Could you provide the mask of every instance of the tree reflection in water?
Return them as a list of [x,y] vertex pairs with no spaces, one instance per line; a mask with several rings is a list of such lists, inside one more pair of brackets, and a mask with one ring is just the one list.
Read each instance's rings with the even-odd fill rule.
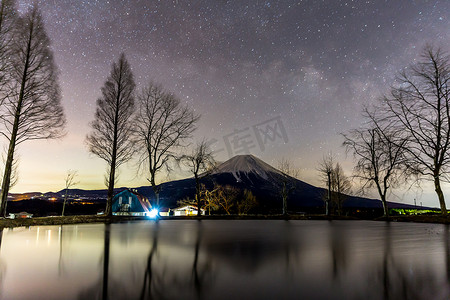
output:
[[195,247],[194,260],[192,268],[192,275],[194,284],[194,288],[196,293],[197,299],[202,299],[204,294],[205,287],[211,287],[214,279],[213,268],[211,262],[207,259],[202,266],[200,256],[200,247],[202,239],[203,231],[203,224],[201,220],[198,220],[197,223],[196,238]]
[[[78,299],[82,300],[87,299],[100,299],[105,300],[109,299],[108,296],[108,292],[109,282],[108,284],[109,276],[109,267],[110,245],[110,239],[111,225],[108,223],[104,225],[104,238],[103,257],[103,261],[102,272],[101,276],[95,283],[84,290],[78,295]],[[116,300],[118,298],[112,297]]]
[[[195,232],[195,243],[193,246],[194,251],[191,275],[185,274],[183,269],[173,265],[170,267],[160,265],[156,267],[155,262],[163,262],[159,256],[158,245],[160,226],[159,222],[154,222],[153,230],[152,245],[148,256],[144,278],[140,296],[140,299],[165,299],[174,297],[177,293],[182,294],[187,298],[188,294],[189,286],[193,286],[195,298],[202,299],[204,293],[205,287],[210,286],[213,279],[211,263],[207,260],[204,264],[200,254],[202,235],[202,222],[197,220]],[[177,247],[175,244],[173,247]]]
[[104,252],[103,273],[103,277],[102,294],[102,298],[103,300],[107,300],[108,298],[108,289],[109,267],[110,245],[110,236],[111,226],[109,223],[105,224],[104,235]]
[[384,246],[383,259],[382,270],[383,292],[383,298],[387,300],[388,299],[389,299],[390,290],[389,269],[389,260],[391,256],[391,223],[387,221],[386,225],[385,230],[386,228],[385,235]]
[[348,242],[346,238],[346,233],[344,229],[340,225],[340,223],[336,223],[329,220],[331,229],[329,235],[330,233],[330,243],[332,255],[332,274],[333,280],[339,279],[341,273],[345,272],[347,266],[347,262]]
[[[2,295],[3,286],[2,288],[3,283],[3,277],[5,272],[5,268],[2,261],[1,256],[1,255],[0,256],[0,298]],[[1,254],[1,248],[3,235],[3,228],[0,228],[0,254]]]
[[141,296],[140,294],[140,299],[159,299],[163,297],[163,292],[161,289],[161,283],[164,281],[159,276],[164,274],[158,274],[158,272],[154,273],[152,266],[155,255],[156,256],[158,244],[158,238],[159,224],[158,220],[154,222],[153,231],[152,245],[148,256],[142,289]]
[[281,244],[284,251],[284,255],[285,265],[284,265],[286,276],[292,279],[294,277],[296,269],[300,269],[300,262],[299,257],[301,252],[302,246],[298,243],[294,243],[295,238],[294,234],[294,230],[292,222],[286,219],[283,223],[282,236],[281,234],[282,239]]
[[62,276],[64,270],[63,257],[63,225],[60,225],[59,228],[59,250],[58,269],[58,275],[61,276]]
[[[396,299],[449,299],[449,285],[439,280],[431,266],[426,265],[419,267],[412,262],[405,261],[400,255],[393,250],[393,243],[396,242],[393,232],[392,224],[386,221],[384,237],[384,249],[380,276],[382,281],[383,295],[383,300]],[[444,233],[445,244],[448,244],[448,237],[445,228]],[[447,255],[447,245],[445,253]],[[448,254],[446,258],[448,262]],[[424,257],[425,261],[428,258]]]
[[445,253],[446,270],[446,274],[447,280],[450,286],[450,229],[449,227],[450,225],[446,224],[444,228],[443,243],[444,243]]
[[[352,299],[448,299],[450,278],[450,232],[448,226],[430,227],[441,236],[418,233],[417,237],[411,234],[412,230],[402,224],[380,223],[368,223],[362,228],[353,223],[341,221],[305,223],[292,221],[256,222],[218,222],[194,221],[177,223],[161,221],[143,224],[131,223],[111,232],[110,224],[104,227],[103,261],[100,278],[96,283],[79,295],[79,299],[180,299],[202,299],[244,297],[248,299],[258,299],[277,295],[281,298],[290,299],[302,298]],[[63,254],[61,229],[60,262]],[[416,253],[424,248],[423,255]],[[441,269],[436,269],[440,262]]]

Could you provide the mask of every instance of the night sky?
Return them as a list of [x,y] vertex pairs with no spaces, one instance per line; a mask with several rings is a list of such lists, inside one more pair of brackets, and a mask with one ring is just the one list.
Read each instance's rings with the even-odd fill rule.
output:
[[[450,39],[450,1],[420,1],[406,0],[384,1],[182,1],[79,1],[38,1],[43,14],[59,71],[65,111],[68,119],[67,136],[59,141],[29,142],[20,146],[19,182],[12,192],[61,190],[67,169],[79,171],[79,188],[105,188],[103,181],[106,165],[102,160],[89,154],[84,140],[94,116],[95,102],[114,61],[124,51],[132,67],[139,90],[150,81],[161,84],[202,115],[195,136],[197,140],[207,137],[219,160],[223,161],[236,154],[251,153],[275,166],[282,157],[289,158],[300,171],[301,179],[316,185],[320,185],[316,169],[320,159],[331,151],[344,166],[347,174],[351,175],[352,159],[346,155],[340,134],[362,124],[361,110],[386,92],[397,72],[415,61],[427,42],[447,49]],[[118,186],[138,186],[146,184],[145,176],[136,175],[134,163],[121,166]],[[422,196],[413,194],[426,204],[439,205],[431,190],[425,186]],[[188,173],[176,172],[169,177],[161,176],[161,181],[186,177]],[[410,202],[414,201],[399,191],[392,200]],[[18,1],[20,11],[25,11],[32,1]]]

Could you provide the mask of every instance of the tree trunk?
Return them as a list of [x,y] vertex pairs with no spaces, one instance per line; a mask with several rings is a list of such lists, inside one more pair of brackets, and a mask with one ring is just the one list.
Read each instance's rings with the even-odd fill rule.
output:
[[435,176],[434,179],[435,190],[438,196],[441,209],[441,213],[444,215],[447,215],[447,211],[446,206],[444,195],[442,191],[440,181],[439,176]]
[[105,224],[104,241],[104,251],[103,272],[102,293],[102,298],[103,300],[107,300],[108,298],[108,289],[109,267],[110,245],[110,224]]
[[1,196],[0,215],[6,216],[6,204],[10,186],[10,179],[11,175],[15,149],[16,145],[16,140],[19,127],[19,124],[24,96],[25,89],[25,85],[28,79],[28,72],[30,55],[31,47],[31,41],[33,30],[31,26],[27,47],[26,59],[22,75],[20,91],[15,113],[14,120],[8,151],[7,160],[5,164],[5,168],[2,185]]
[[341,193],[339,192],[338,191],[337,198],[337,212],[338,216],[341,216],[342,202],[342,197],[343,197]]
[[283,182],[282,193],[282,202],[283,200],[282,207],[282,213],[285,217],[287,214],[287,203],[288,191],[287,182],[285,181]]
[[66,192],[64,198],[62,213],[62,216],[64,216],[66,202],[67,200],[67,194],[68,192],[66,188]]
[[326,215],[328,216],[330,215],[330,211],[331,195],[331,172],[329,171],[327,172],[328,188],[328,196],[326,202]]
[[383,211],[384,215],[383,216],[385,217],[389,217],[388,204],[387,206],[386,195],[384,194],[380,194],[383,207]]
[[2,216],[6,217],[6,205],[8,200],[8,196],[10,185],[10,179],[12,170],[12,166],[14,157],[15,146],[15,142],[17,131],[18,130],[14,130],[12,135],[10,143],[8,150],[8,154],[5,166],[5,170],[4,172],[2,185],[1,196],[0,216]]
[[152,188],[154,192],[155,196],[156,207],[160,208],[159,207],[159,199],[160,187],[156,185],[156,183],[154,179],[154,176],[151,176],[152,178],[150,182],[151,182]]
[[196,187],[196,195],[197,209],[197,216],[201,217],[201,211],[200,194],[200,184],[199,179],[197,175],[195,175]]
[[115,168],[115,155],[113,158],[113,162],[111,163],[110,174],[108,185],[107,204],[106,202],[105,215],[108,216],[112,216],[112,199],[114,195],[114,188]]

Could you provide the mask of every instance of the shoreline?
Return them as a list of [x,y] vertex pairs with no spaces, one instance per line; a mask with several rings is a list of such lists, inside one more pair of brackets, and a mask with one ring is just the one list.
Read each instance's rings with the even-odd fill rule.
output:
[[[172,221],[181,220],[331,220],[346,220],[350,221],[365,220],[379,221],[402,222],[427,223],[450,224],[450,216],[435,215],[413,216],[392,216],[388,218],[381,217],[373,219],[364,219],[352,217],[340,216],[310,215],[239,215],[214,215],[201,217],[193,216],[181,216],[159,217],[159,220],[168,220]],[[125,216],[114,216],[110,217],[93,215],[79,215],[77,216],[71,216],[43,217],[19,219],[0,219],[0,229],[20,227],[55,225],[89,224],[92,223],[118,223],[132,221],[141,221],[145,220],[152,221],[156,221],[147,217]]]

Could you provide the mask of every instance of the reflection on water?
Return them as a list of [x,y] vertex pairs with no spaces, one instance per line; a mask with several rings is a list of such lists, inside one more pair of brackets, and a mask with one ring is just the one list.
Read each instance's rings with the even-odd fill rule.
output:
[[1,247],[3,235],[3,229],[0,229],[0,297],[2,297],[3,286],[2,281],[3,283],[3,275],[5,272],[4,266],[1,255]]
[[301,299],[450,299],[450,231],[448,226],[435,224],[406,224],[357,221],[228,221],[204,221],[179,221],[137,222],[110,225],[96,224],[54,226],[9,229],[0,231],[0,299],[7,299]]

